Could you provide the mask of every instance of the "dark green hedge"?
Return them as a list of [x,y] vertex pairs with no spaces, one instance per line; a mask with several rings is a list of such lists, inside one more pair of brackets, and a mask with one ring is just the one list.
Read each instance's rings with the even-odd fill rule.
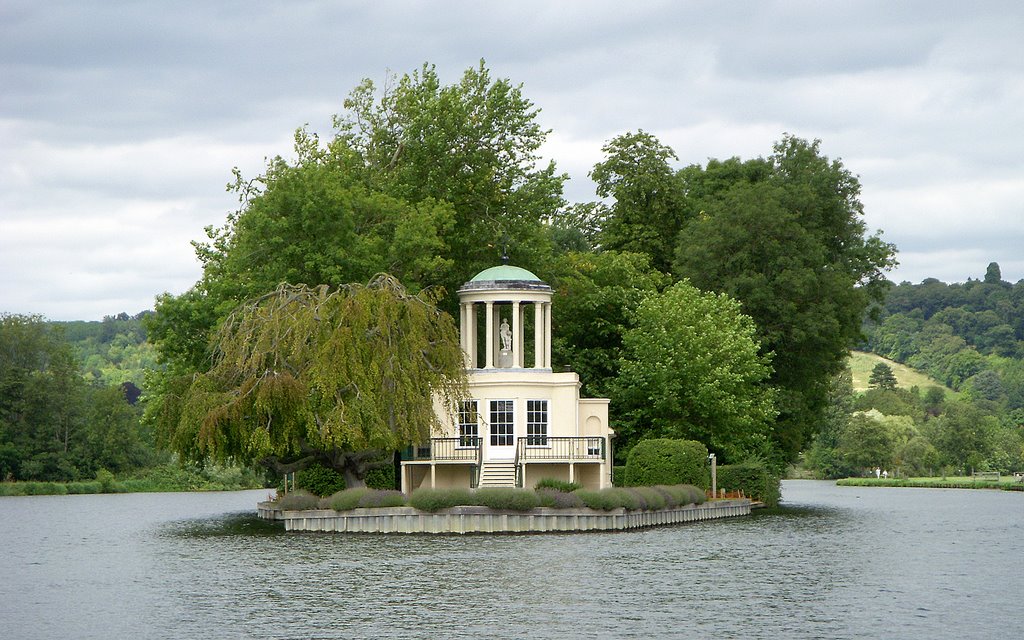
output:
[[[346,489],[346,484],[342,474],[319,464],[315,464],[296,473],[296,481],[297,487],[319,496],[332,496],[336,493]],[[369,471],[364,478],[367,487],[372,489],[389,490],[395,489],[395,471],[393,465],[389,464],[383,467]]]
[[318,464],[316,464],[295,473],[296,486],[318,496],[330,496],[346,488],[346,484],[343,476],[335,470],[327,468]]
[[745,496],[762,502],[767,506],[773,507],[778,505],[781,493],[780,486],[780,478],[771,472],[763,462],[745,462],[739,464],[717,466],[717,488],[730,492],[742,490]]
[[694,440],[662,439],[643,440],[637,443],[629,453],[625,470],[624,486],[645,486],[689,484],[706,488],[710,482],[707,459],[709,453],[704,445]]

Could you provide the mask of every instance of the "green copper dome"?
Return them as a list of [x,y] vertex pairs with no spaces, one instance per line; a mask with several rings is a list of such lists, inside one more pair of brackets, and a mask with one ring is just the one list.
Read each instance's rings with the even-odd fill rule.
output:
[[469,282],[496,281],[531,281],[540,282],[540,278],[528,270],[518,267],[510,265],[499,265],[484,270],[472,278]]
[[507,264],[489,268],[479,273],[463,285],[458,291],[463,292],[489,290],[519,290],[551,292],[550,286],[533,273],[525,269]]

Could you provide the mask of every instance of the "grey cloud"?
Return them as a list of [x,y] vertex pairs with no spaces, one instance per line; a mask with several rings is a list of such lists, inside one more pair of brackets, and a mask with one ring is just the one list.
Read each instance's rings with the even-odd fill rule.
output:
[[200,274],[188,241],[202,238],[203,225],[219,225],[236,203],[223,189],[235,164],[248,176],[261,171],[264,156],[289,155],[291,131],[305,123],[325,135],[347,92],[364,76],[382,81],[388,69],[402,74],[432,61],[449,82],[484,57],[494,73],[524,84],[526,95],[542,109],[540,124],[555,131],[545,152],[574,177],[566,192],[572,201],[594,199],[586,173],[601,157],[600,146],[618,133],[644,128],[675,148],[683,164],[728,157],[765,155],[784,132],[823,140],[823,151],[861,176],[868,221],[904,250],[894,279],[938,277],[951,281],[980,276],[989,261],[999,261],[1006,279],[1024,277],[1018,246],[1024,245],[1021,143],[1024,127],[1024,47],[1019,36],[1024,10],[1017,2],[651,2],[300,2],[125,2],[8,0],[0,9],[0,268],[15,277],[0,282],[0,310],[37,311],[63,320],[150,308],[155,293],[184,291]]

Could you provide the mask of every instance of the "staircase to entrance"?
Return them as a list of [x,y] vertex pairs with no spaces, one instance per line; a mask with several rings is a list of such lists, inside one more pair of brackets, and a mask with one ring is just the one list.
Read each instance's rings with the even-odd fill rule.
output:
[[478,487],[516,487],[516,465],[514,461],[482,461],[479,483]]

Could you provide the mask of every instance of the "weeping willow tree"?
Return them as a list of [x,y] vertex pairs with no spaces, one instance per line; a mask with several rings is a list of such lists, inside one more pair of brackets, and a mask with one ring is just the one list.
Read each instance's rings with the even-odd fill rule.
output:
[[435,400],[450,410],[465,391],[464,364],[454,320],[435,306],[440,293],[428,290],[413,296],[393,277],[382,273],[366,284],[337,287],[282,284],[272,292],[240,306],[227,317],[213,339],[214,360],[210,370],[180,379],[174,392],[166,394],[157,421],[165,443],[185,459],[259,463],[284,474],[318,462],[343,474],[349,487],[362,486],[365,473],[378,465],[391,463],[388,453],[427,439],[440,425]]

